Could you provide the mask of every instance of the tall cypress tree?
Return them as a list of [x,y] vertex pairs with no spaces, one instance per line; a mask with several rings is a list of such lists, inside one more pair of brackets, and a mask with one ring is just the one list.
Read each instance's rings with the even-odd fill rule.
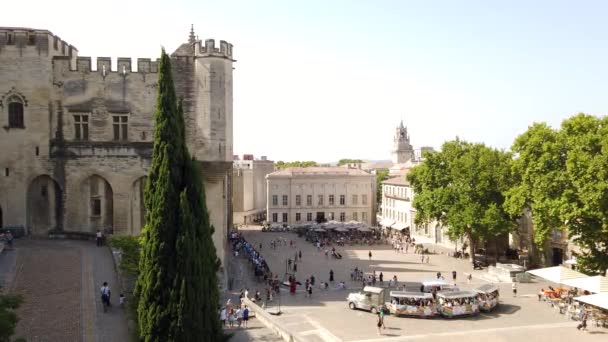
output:
[[224,339],[217,312],[219,299],[216,274],[218,263],[211,237],[213,232],[206,208],[200,170],[196,161],[190,158],[185,142],[185,132],[182,106],[177,104],[171,73],[170,59],[163,49],[159,66],[158,94],[156,107],[153,157],[145,194],[145,202],[147,209],[146,225],[143,231],[143,242],[139,268],[140,272],[136,288],[136,295],[138,299],[138,317],[140,338],[145,342],[188,341],[220,341]]

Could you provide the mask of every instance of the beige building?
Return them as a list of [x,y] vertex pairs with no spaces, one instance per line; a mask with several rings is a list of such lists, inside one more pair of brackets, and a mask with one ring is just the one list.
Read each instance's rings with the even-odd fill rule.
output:
[[274,162],[269,160],[264,155],[259,159],[248,158],[248,155],[244,155],[242,159],[237,159],[238,155],[233,162],[233,178],[232,185],[233,201],[233,222],[236,224],[250,224],[264,221],[266,216],[266,201],[267,195],[266,176],[274,171]]
[[375,176],[359,169],[339,167],[314,167],[302,168],[296,167],[280,170],[267,175],[267,220],[272,223],[280,223],[291,224],[330,220],[343,221],[357,221],[369,224],[374,224],[376,184]]
[[[138,235],[144,223],[143,189],[151,160],[153,137],[153,117],[157,90],[158,62],[145,58],[118,58],[116,64],[108,57],[99,57],[93,62],[90,57],[80,57],[76,48],[47,30],[3,27],[0,31],[0,127],[0,147],[0,226],[22,226],[31,235],[46,235],[51,229],[92,233],[99,229],[108,233]],[[190,151],[201,164],[211,221],[216,229],[213,237],[219,258],[223,261],[227,229],[232,223],[231,201],[232,153],[232,84],[233,62],[232,45],[224,41],[197,40],[191,31],[189,40],[172,53],[173,76],[178,96],[183,98],[187,143]]]
[[388,179],[382,182],[382,201],[380,213],[377,219],[388,235],[401,234],[408,234],[418,242],[433,243],[446,247],[453,248],[456,246],[456,242],[449,239],[447,235],[447,227],[442,226],[439,222],[434,221],[430,223],[421,225],[415,225],[416,210],[412,205],[415,195],[413,189],[404,176],[399,176]]

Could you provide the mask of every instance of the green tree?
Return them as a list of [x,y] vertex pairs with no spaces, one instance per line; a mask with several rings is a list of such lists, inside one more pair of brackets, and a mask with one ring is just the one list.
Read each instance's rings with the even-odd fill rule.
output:
[[0,342],[11,342],[11,336],[14,334],[18,319],[17,315],[15,311],[22,303],[23,299],[21,296],[4,294],[0,294]]
[[295,161],[291,162],[277,161],[276,163],[275,161],[275,165],[278,169],[282,169],[292,167],[314,167],[319,165],[314,161]]
[[377,203],[382,203],[382,182],[387,179],[388,179],[389,174],[389,170],[385,169],[379,169],[376,171],[377,197]]
[[443,144],[441,152],[428,153],[424,163],[412,169],[407,178],[416,193],[413,205],[417,210],[416,223],[428,223],[435,220],[448,227],[448,234],[452,239],[467,238],[473,252],[480,241],[489,242],[513,229],[515,220],[503,210],[504,197],[502,193],[510,187],[511,178],[509,171],[510,155],[505,152],[487,147],[482,144],[474,144],[456,139]]
[[608,117],[597,117],[583,114],[579,114],[562,122],[560,135],[567,151],[566,168],[568,184],[562,196],[563,209],[560,211],[562,219],[575,243],[582,248],[578,255],[579,265],[584,272],[597,274],[605,271],[608,267]]
[[163,49],[159,66],[158,96],[156,105],[153,156],[145,192],[146,224],[142,232],[138,279],[135,293],[138,300],[138,313],[139,333],[142,341],[220,341],[224,339],[217,313],[219,298],[216,274],[219,265],[211,237],[213,230],[210,224],[204,198],[204,191],[197,163],[190,158],[185,143],[185,132],[182,106],[177,104],[171,72],[170,58]]
[[569,235],[581,249],[579,255],[579,264],[582,270],[588,273],[602,273],[608,266],[608,117],[600,118],[583,114],[579,114],[562,122],[560,130],[553,129],[543,123],[534,124],[524,133],[516,138],[512,148],[517,156],[513,163],[513,174],[517,176],[517,182],[507,193],[506,209],[513,214],[520,213],[525,209],[531,210],[534,227],[534,239],[537,248],[543,251],[553,231],[567,229]]
[[362,163],[364,162],[360,159],[340,159],[337,164],[337,166],[340,166],[353,163]]

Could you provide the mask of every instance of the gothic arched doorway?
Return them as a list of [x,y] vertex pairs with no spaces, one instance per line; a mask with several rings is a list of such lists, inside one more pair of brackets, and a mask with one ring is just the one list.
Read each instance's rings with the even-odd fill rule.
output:
[[83,181],[81,185],[81,211],[87,215],[85,222],[87,227],[87,231],[92,232],[99,230],[106,233],[113,233],[113,191],[111,186],[107,180],[100,176],[96,175],[92,175]]
[[46,235],[48,231],[58,227],[61,223],[62,205],[61,207],[62,191],[57,182],[48,175],[42,175],[33,179],[28,187],[27,198],[27,229],[31,235]]
[[131,229],[130,234],[135,235],[139,235],[146,222],[145,221],[146,210],[145,205],[144,198],[144,194],[147,178],[147,176],[145,176],[137,179],[133,184],[132,189],[131,212]]

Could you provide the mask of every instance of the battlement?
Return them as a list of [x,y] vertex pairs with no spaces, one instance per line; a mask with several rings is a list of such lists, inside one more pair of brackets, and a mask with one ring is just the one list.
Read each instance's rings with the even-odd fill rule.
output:
[[84,72],[98,72],[105,76],[106,74],[115,73],[121,74],[138,73],[158,73],[159,58],[153,61],[149,58],[136,58],[137,67],[137,71],[133,70],[132,59],[129,57],[118,57],[114,66],[110,57],[96,57],[96,64],[94,70],[91,57],[76,57],[75,69],[71,64],[69,58],[60,56],[54,58],[55,67],[65,71]]
[[203,44],[202,40],[197,41],[195,47],[195,52],[196,56],[201,56],[203,57],[208,56],[224,58],[228,59],[233,60],[233,45],[223,40],[219,40],[219,47],[216,46],[216,41],[213,39],[206,39]]
[[67,57],[77,56],[78,50],[73,46],[47,30],[13,27],[0,27],[0,54],[10,49],[20,50],[20,55],[26,54],[31,51],[35,52],[39,55],[56,56],[69,56]]

